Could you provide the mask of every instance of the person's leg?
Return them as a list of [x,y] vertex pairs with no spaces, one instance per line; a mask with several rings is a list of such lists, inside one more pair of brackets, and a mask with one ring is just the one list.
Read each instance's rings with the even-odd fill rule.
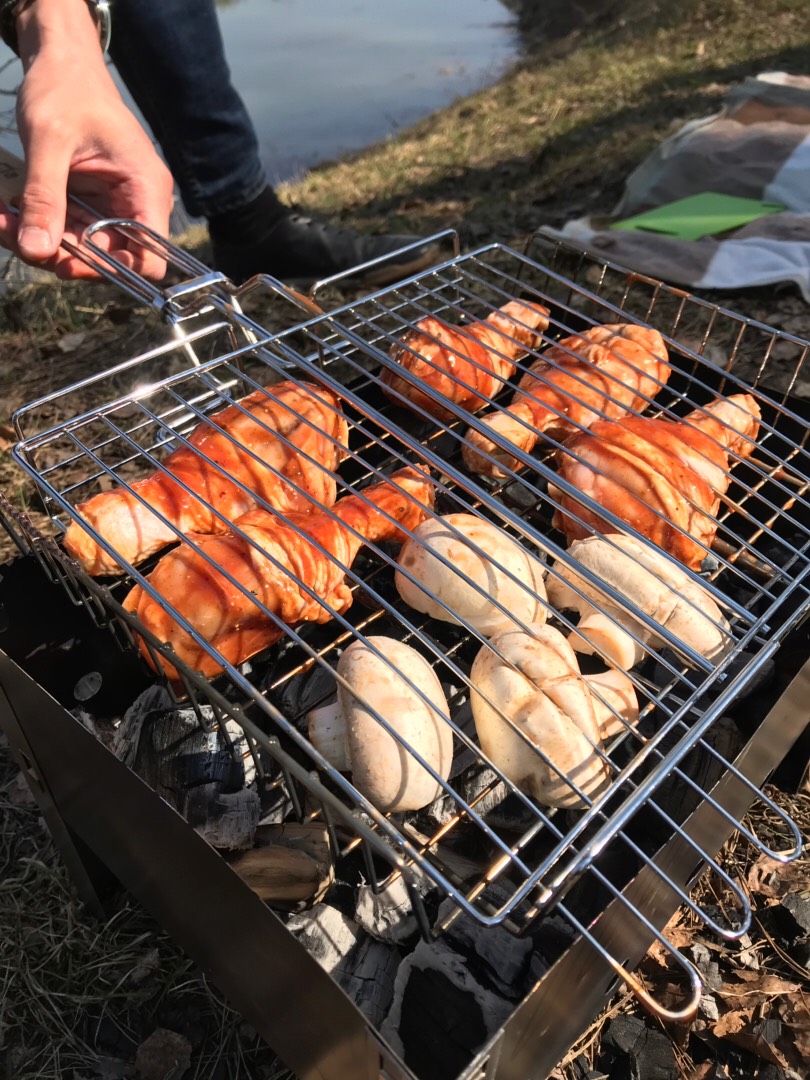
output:
[[191,216],[209,218],[241,207],[257,197],[267,185],[254,128],[244,105],[233,85],[225,55],[214,0],[116,0],[113,11],[114,27],[109,51],[118,71],[160,145],[179,188],[184,205]]
[[[385,263],[362,275],[369,284],[383,284],[433,263],[437,254],[436,245],[422,244],[412,236],[366,236],[316,221],[285,208],[267,182],[252,121],[230,78],[214,0],[115,0],[111,58],[162,149],[189,214],[207,218],[212,242],[214,266],[238,283],[256,274],[267,273],[286,281],[309,281],[342,273],[362,263],[386,257]],[[406,245],[417,245],[402,256],[386,258]]]

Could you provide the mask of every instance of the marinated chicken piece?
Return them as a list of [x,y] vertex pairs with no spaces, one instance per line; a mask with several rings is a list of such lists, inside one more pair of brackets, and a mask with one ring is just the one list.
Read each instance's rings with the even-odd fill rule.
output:
[[[345,456],[349,430],[337,396],[313,384],[285,381],[254,393],[216,413],[194,430],[188,442],[168,455],[161,470],[131,484],[137,496],[127,489],[108,490],[76,506],[79,513],[110,545],[121,558],[133,565],[178,539],[168,522],[184,533],[223,533],[230,522],[256,506],[259,497],[280,511],[306,512],[314,506],[331,506],[337,494],[334,472]],[[65,536],[65,547],[92,575],[123,573],[125,568],[109,555],[78,522],[72,522]],[[224,473],[208,462],[202,454],[221,467]],[[224,523],[214,511],[228,519]]]
[[[481,419],[489,428],[527,454],[544,435],[559,441],[601,419],[618,419],[631,410],[642,411],[667,382],[670,374],[667,349],[661,335],[655,330],[634,324],[607,324],[593,327],[585,333],[568,337],[545,351],[522,376],[512,402],[507,409],[488,414]],[[470,429],[463,451],[465,465],[475,473],[501,478],[523,466],[517,459],[482,433]]]
[[581,616],[576,630],[568,638],[574,649],[581,653],[600,652],[607,661],[627,670],[644,658],[647,647],[660,648],[668,643],[614,599],[608,589],[629,600],[693,651],[711,660],[720,660],[733,645],[729,624],[709,591],[654,548],[632,536],[612,533],[605,536],[593,536],[571,543],[568,554],[598,579],[600,585],[593,584],[561,560],[556,561],[546,581],[549,600],[560,610],[575,610]]
[[[231,532],[218,536],[192,536],[200,551],[185,542],[164,556],[147,580],[162,598],[232,665],[237,665],[281,638],[284,629],[256,604],[261,602],[282,624],[293,625],[304,621],[325,622],[351,605],[352,595],[344,574],[364,542],[403,541],[403,530],[415,529],[432,507],[434,487],[424,471],[407,467],[359,495],[344,496],[331,512],[287,513],[287,521],[263,509],[253,509],[234,522],[249,540]],[[131,590],[124,603],[160,641],[168,643],[189,666],[210,677],[219,673],[223,667],[140,585]],[[177,681],[177,670],[164,659],[161,666],[170,679]],[[142,641],[141,648],[149,662],[152,658]],[[315,595],[310,595],[298,582],[303,582]]]
[[539,626],[532,634],[509,632],[498,635],[479,651],[471,669],[471,707],[481,750],[497,768],[520,789],[543,805],[580,809],[608,787],[611,777],[610,768],[600,750],[611,735],[638,722],[638,700],[630,678],[616,671],[586,678],[580,672],[577,657],[564,636],[551,626]]
[[[462,326],[454,326],[435,316],[429,316],[421,320],[390,348],[390,357],[432,390],[464,409],[474,413],[488,399],[497,394],[514,371],[516,358],[539,345],[548,323],[548,310],[540,304],[527,301],[511,301],[482,320]],[[442,420],[452,419],[454,415],[417,386],[413,385],[394,370],[384,368],[380,379],[390,390],[402,395],[414,405]],[[388,392],[396,403],[402,401]]]
[[[559,473],[568,482],[690,568],[699,569],[719,527],[716,517],[721,498],[730,484],[729,453],[745,459],[752,452],[759,427],[760,409],[750,394],[736,394],[691,412],[682,422],[631,416],[618,421],[598,421],[587,431],[572,436],[557,454]],[[594,532],[613,533],[617,527],[557,488],[549,488],[563,510],[556,512],[552,523],[566,534],[569,542],[587,537]]]

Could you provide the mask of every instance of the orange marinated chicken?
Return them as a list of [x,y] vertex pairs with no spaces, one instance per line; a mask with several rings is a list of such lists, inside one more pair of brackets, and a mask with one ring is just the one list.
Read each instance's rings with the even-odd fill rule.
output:
[[[263,509],[252,509],[234,524],[258,546],[234,533],[190,537],[201,550],[184,543],[165,555],[149,577],[150,585],[230,663],[237,665],[281,638],[284,624],[293,625],[304,621],[323,622],[352,605],[352,594],[344,575],[364,542],[403,541],[402,529],[413,530],[432,508],[434,488],[426,472],[415,468],[405,468],[393,474],[390,479],[367,488],[362,494],[340,498],[332,512],[288,513],[288,522]],[[159,640],[169,643],[188,665],[210,677],[219,673],[223,667],[147,592],[137,585],[123,602]],[[177,680],[177,670],[165,660],[162,667],[170,679]],[[280,621],[276,622],[256,604],[260,603]],[[305,583],[315,596],[301,588],[299,581]],[[142,644],[142,650],[149,661],[150,655]],[[225,577],[220,568],[239,584]]]
[[[481,421],[517,448],[528,454],[543,435],[559,441],[601,419],[618,419],[631,410],[643,410],[669,380],[668,351],[661,335],[655,330],[633,324],[607,324],[593,327],[585,333],[568,337],[545,351],[524,373],[509,408],[485,415]],[[501,478],[523,466],[515,457],[482,433],[470,430],[463,453],[466,466],[475,473]]]
[[[124,488],[101,493],[76,507],[79,513],[111,546],[124,561],[134,564],[178,539],[169,522],[183,533],[224,533],[229,523],[255,506],[259,497],[278,510],[309,511],[313,505],[333,505],[337,492],[334,472],[344,457],[349,432],[336,395],[314,385],[285,381],[254,393],[216,413],[194,430],[189,439],[190,446],[181,446],[167,457],[161,470],[131,484],[137,495]],[[65,547],[92,574],[121,574],[124,569],[76,521],[66,530]],[[224,523],[214,511],[228,519]]]
[[[511,301],[489,315],[485,320],[473,322],[462,327],[449,324],[434,315],[422,319],[389,349],[391,358],[432,390],[464,409],[474,413],[488,399],[497,394],[514,371],[516,358],[541,344],[543,330],[548,326],[548,310],[540,304],[527,301]],[[381,375],[382,382],[390,389],[437,418],[445,420],[452,419],[454,414],[395,371],[385,368]],[[396,396],[389,394],[396,403],[402,403]]]
[[[598,421],[586,431],[569,438],[557,456],[561,477],[693,570],[699,569],[713,541],[718,525],[716,517],[721,497],[729,486],[729,453],[745,459],[751,453],[759,428],[760,409],[751,394],[736,394],[689,413],[682,422],[630,416],[618,421]],[[554,525],[566,533],[569,542],[598,533],[614,533],[616,527],[555,488],[551,491],[563,510],[555,512]]]

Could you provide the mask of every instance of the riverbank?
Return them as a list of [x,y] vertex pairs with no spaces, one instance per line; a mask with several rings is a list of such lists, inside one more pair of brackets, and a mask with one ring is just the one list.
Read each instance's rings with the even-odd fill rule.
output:
[[[382,144],[338,162],[323,165],[283,192],[285,198],[345,224],[368,230],[429,232],[457,227],[464,248],[493,240],[517,244],[539,226],[615,204],[628,172],[664,137],[686,120],[713,112],[732,83],[764,70],[810,71],[805,0],[683,0],[679,3],[603,0],[564,3],[515,0],[514,7],[526,45],[526,57],[495,85],[457,103]],[[189,1078],[283,1077],[272,1055],[161,930],[137,907],[124,905],[108,925],[87,918],[9,758],[0,754],[0,977],[5,1010],[0,1031],[0,1051],[14,1080],[61,1080],[66,1077],[132,1076],[137,1045],[157,1026],[180,1032],[192,1048]],[[60,285],[50,281],[8,290],[0,301],[0,355],[3,359],[4,415],[0,417],[0,488],[37,517],[31,489],[10,460],[8,418],[15,407],[54,388],[140,352],[165,337],[165,329],[146,307],[112,286]],[[773,310],[773,296],[739,297],[737,306],[758,318]],[[198,230],[184,239],[201,258],[208,258],[207,238]],[[599,1031],[580,1049],[595,1059]]]

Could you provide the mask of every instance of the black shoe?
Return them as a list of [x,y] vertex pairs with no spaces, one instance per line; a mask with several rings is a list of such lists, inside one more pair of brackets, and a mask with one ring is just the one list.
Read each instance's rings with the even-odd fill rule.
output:
[[406,235],[364,235],[349,229],[334,227],[294,212],[282,217],[260,241],[246,245],[236,245],[212,236],[213,265],[237,285],[257,274],[268,274],[290,285],[304,285],[352,270],[362,264],[389,256],[383,261],[345,279],[361,286],[381,286],[403,278],[437,262],[439,248],[437,243]]

